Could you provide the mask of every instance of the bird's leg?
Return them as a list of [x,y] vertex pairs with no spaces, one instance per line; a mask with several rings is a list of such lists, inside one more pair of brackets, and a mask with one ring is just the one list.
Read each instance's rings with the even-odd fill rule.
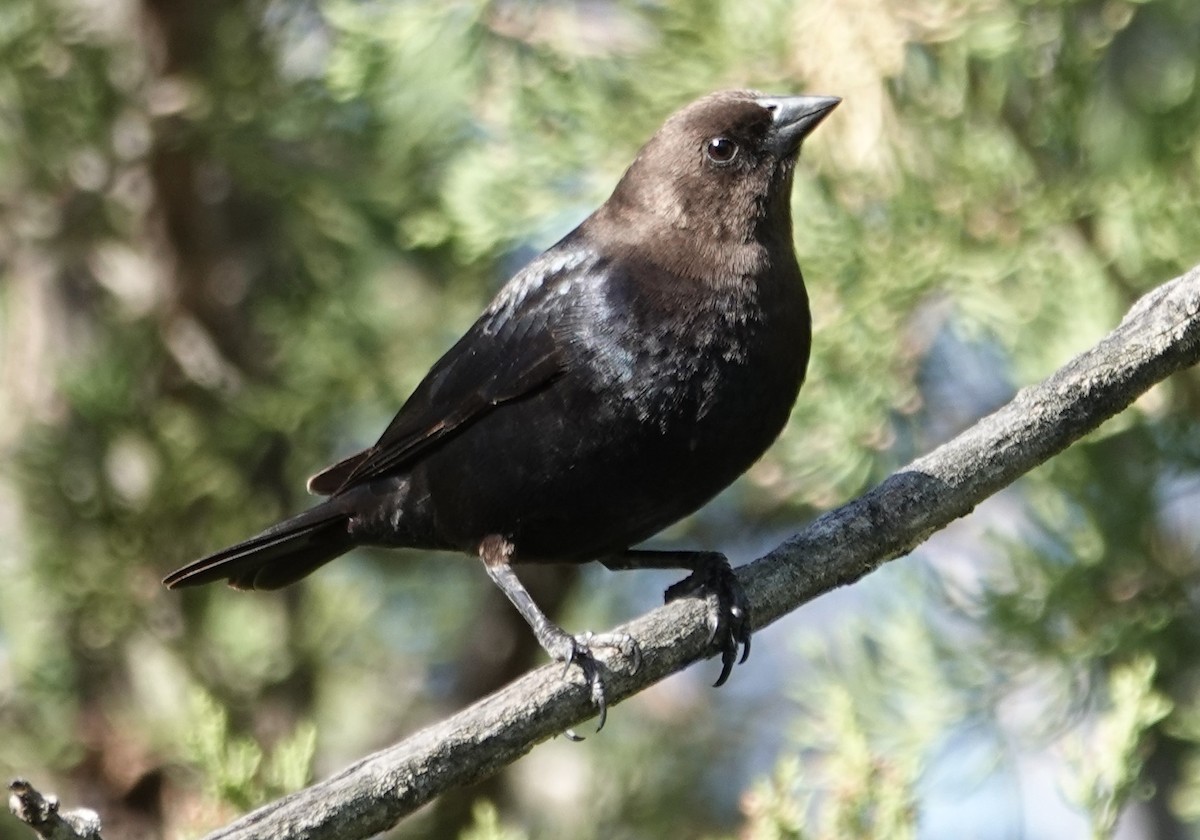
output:
[[[596,648],[610,648],[619,651],[631,664],[632,670],[636,671],[640,664],[640,651],[632,637],[623,633],[609,633],[599,634],[588,632],[573,636],[551,621],[536,604],[527,590],[517,577],[509,562],[514,550],[513,544],[504,538],[493,535],[485,538],[480,544],[478,553],[490,578],[504,593],[529,625],[540,645],[554,659],[565,663],[564,678],[572,663],[580,666],[591,693],[591,698],[598,710],[597,732],[604,726],[607,710],[607,701],[599,665],[592,651]],[[575,740],[580,739],[569,731],[568,736]]]
[[[602,559],[603,565],[614,570],[645,569],[686,569],[691,571],[690,576],[666,589],[665,602],[692,595],[706,598],[709,605],[710,644],[715,643],[722,656],[722,670],[715,685],[720,686],[727,680],[735,663],[744,663],[749,656],[751,636],[748,603],[743,590],[726,557],[720,552],[629,550],[621,554]],[[739,660],[739,647],[743,651]]]

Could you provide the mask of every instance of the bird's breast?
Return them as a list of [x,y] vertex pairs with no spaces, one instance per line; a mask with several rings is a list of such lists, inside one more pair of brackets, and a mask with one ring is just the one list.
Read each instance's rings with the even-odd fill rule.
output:
[[810,331],[807,303],[801,283],[793,288],[764,294],[755,287],[711,290],[702,295],[644,293],[631,298],[610,291],[585,304],[586,318],[580,318],[570,340],[572,361],[579,366],[580,379],[602,393],[613,411],[663,432],[673,428],[696,440],[708,426],[720,434],[735,427],[754,426],[757,415],[781,424],[792,406],[801,383],[809,351]]

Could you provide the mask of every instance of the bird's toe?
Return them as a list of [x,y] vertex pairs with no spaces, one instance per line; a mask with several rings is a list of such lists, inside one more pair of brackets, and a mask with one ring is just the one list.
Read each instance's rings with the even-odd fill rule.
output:
[[703,597],[708,605],[708,623],[711,633],[709,642],[721,655],[722,669],[714,686],[722,686],[731,674],[733,666],[745,662],[750,652],[751,629],[749,619],[749,604],[744,591],[733,570],[723,556],[714,555],[712,561],[697,569],[686,578],[667,589],[665,595],[667,602],[689,596]]
[[[593,651],[600,649],[615,650],[627,664],[631,673],[637,671],[641,663],[641,651],[635,640],[627,633],[593,633],[589,631],[572,637],[568,635],[569,644],[560,659],[565,660],[567,671],[563,673],[565,679],[572,663],[579,667],[589,690],[592,702],[597,710],[597,733],[604,727],[607,716],[607,694],[602,672],[605,667],[598,660]],[[571,740],[584,740],[573,730],[568,730],[566,736]]]

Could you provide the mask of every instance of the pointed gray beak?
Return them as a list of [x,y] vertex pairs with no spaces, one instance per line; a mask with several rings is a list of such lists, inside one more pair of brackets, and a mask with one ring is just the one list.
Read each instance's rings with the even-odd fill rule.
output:
[[756,99],[756,103],[771,112],[774,132],[771,144],[781,157],[795,155],[799,150],[803,139],[842,101],[840,97],[826,96],[769,96]]

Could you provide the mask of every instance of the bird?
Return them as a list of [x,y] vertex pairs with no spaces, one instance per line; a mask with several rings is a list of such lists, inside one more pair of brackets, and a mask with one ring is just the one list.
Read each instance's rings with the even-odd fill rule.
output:
[[271,590],[289,585],[358,545],[448,551],[477,556],[553,660],[580,668],[602,728],[608,704],[595,651],[608,649],[637,669],[641,653],[634,639],[624,633],[568,633],[543,614],[512,569],[520,563],[601,563],[611,569],[678,568],[691,574],[666,590],[667,599],[700,596],[709,604],[710,649],[723,658],[718,687],[750,652],[748,601],[725,555],[715,551],[654,551],[638,545],[698,509],[754,464],[784,429],[804,380],[811,347],[811,312],[793,241],[791,193],[802,141],[842,101],[835,96],[770,95],[750,90],[724,90],[699,98],[672,114],[636,155],[607,200],[579,225],[511,278],[467,331],[428,371],[375,444],[320,471],[308,481],[308,490],[326,500],[250,539],[190,563],[163,579],[168,589],[225,581],[237,589]]

